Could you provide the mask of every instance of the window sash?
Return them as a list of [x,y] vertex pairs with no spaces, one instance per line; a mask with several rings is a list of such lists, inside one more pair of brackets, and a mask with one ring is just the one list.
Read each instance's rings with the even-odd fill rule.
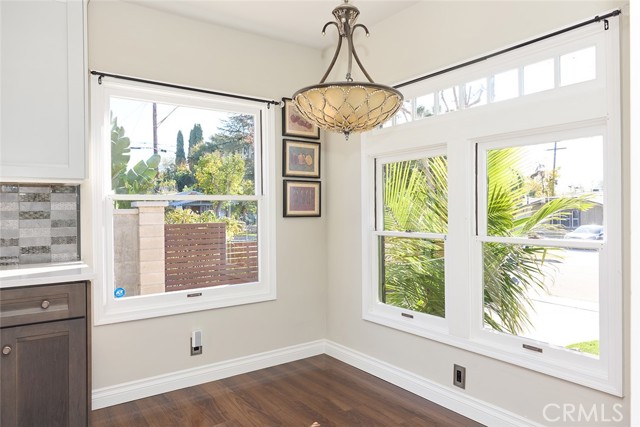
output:
[[[97,79],[92,79],[92,138],[94,147],[99,147],[92,157],[93,182],[91,196],[94,207],[92,217],[94,242],[101,242],[94,248],[92,264],[96,273],[94,307],[96,325],[149,318],[271,300],[276,298],[275,267],[275,203],[271,199],[275,177],[275,159],[273,133],[275,118],[274,111],[259,103],[199,94],[175,89],[160,88],[146,84],[106,80],[99,84]],[[115,299],[113,276],[114,257],[113,246],[113,217],[114,201],[166,201],[185,200],[218,201],[251,201],[257,203],[258,217],[258,282],[177,291]],[[103,143],[110,140],[110,100],[113,96],[198,108],[215,109],[253,115],[255,119],[255,195],[212,195],[184,196],[168,194],[115,194],[111,187],[111,161],[110,144]]]

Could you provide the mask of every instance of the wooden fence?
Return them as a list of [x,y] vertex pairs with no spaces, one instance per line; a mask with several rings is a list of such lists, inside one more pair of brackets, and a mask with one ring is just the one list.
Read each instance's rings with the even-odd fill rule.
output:
[[167,292],[186,289],[193,289],[223,285],[247,283],[258,281],[258,251],[257,242],[226,242],[226,223],[205,223],[203,224],[165,224],[165,288]]

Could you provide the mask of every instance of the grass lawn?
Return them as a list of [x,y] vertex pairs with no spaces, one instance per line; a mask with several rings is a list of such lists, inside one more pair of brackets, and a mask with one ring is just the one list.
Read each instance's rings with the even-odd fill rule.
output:
[[577,343],[566,346],[566,348],[571,349],[576,349],[585,353],[593,354],[595,355],[599,355],[599,340],[593,340],[595,341],[590,341]]

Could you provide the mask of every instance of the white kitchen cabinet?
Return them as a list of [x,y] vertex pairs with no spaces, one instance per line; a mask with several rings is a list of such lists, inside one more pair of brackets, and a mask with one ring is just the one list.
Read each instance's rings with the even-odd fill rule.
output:
[[0,181],[58,181],[84,179],[85,175],[85,104],[86,76],[85,71],[84,0],[1,0],[0,8]]

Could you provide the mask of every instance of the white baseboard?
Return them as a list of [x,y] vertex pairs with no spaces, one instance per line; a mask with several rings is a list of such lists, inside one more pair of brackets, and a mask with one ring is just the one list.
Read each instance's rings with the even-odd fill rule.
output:
[[417,375],[331,341],[327,341],[325,349],[326,354],[424,398],[437,404],[476,421],[491,427],[542,427],[544,426],[503,409],[444,386]]
[[324,353],[325,345],[325,339],[257,354],[166,374],[93,390],[92,395],[92,409],[94,410],[155,395],[217,380],[310,357]]
[[92,394],[92,409],[94,410],[187,387],[193,386],[322,354],[326,354],[453,411],[491,427],[543,427],[542,425],[452,389],[443,386],[427,379],[331,341],[319,340],[308,343],[207,365],[94,390]]

